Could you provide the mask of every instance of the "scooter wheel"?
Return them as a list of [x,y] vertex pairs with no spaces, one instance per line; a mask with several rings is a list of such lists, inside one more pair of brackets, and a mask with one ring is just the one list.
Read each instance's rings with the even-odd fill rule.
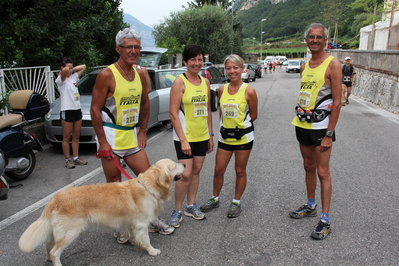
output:
[[18,181],[23,180],[30,176],[30,175],[33,171],[35,167],[36,162],[36,158],[33,150],[31,150],[22,155],[22,156],[27,158],[29,161],[29,165],[25,169],[21,169],[12,171],[9,171],[5,172],[5,175],[11,179],[14,180]]

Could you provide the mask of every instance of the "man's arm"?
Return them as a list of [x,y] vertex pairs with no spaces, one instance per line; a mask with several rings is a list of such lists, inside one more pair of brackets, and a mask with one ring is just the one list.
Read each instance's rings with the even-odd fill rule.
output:
[[[331,86],[332,90],[333,107],[331,113],[327,130],[334,131],[337,123],[341,108],[342,104],[341,100],[342,90],[342,71],[340,62],[336,59],[333,59],[330,63],[328,68],[326,72],[325,78],[327,85]],[[329,150],[332,146],[332,137],[325,136],[322,140],[321,145],[318,147],[321,152]]]
[[101,115],[101,109],[103,108],[106,98],[112,95],[114,86],[115,82],[112,72],[109,68],[104,68],[97,76],[96,81],[93,90],[92,95],[92,99],[90,113],[93,127],[96,133],[99,144],[99,150],[108,150],[113,151],[106,139],[105,133],[104,133]]
[[328,73],[329,73],[328,77],[330,85],[332,89],[332,92],[333,106],[328,127],[328,130],[334,131],[337,123],[340,112],[340,111],[342,104],[341,100],[342,94],[342,74],[341,65],[339,61],[335,59],[333,59],[330,64],[329,66]]

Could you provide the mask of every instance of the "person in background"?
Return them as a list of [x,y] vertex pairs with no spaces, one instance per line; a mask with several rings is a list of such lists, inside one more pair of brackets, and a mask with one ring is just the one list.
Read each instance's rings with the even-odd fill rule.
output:
[[[337,124],[341,108],[342,76],[341,65],[339,61],[325,52],[324,48],[327,41],[328,31],[322,24],[314,23],[309,26],[305,33],[305,39],[312,56],[301,68],[301,85],[296,108],[297,116],[294,117],[292,123],[295,127],[296,135],[303,160],[303,164],[305,172],[305,179],[307,194],[307,200],[306,204],[300,207],[295,211],[288,213],[293,218],[298,219],[306,217],[312,217],[317,216],[315,195],[317,183],[317,175],[320,182],[321,194],[322,211],[319,222],[314,230],[311,234],[312,238],[319,240],[325,239],[331,231],[330,214],[330,207],[332,192],[332,184],[329,164],[332,148],[332,144],[335,139],[335,128]],[[303,110],[307,110],[304,117]]]
[[200,210],[196,203],[196,198],[199,185],[200,174],[205,158],[206,154],[213,151],[213,145],[212,114],[210,106],[210,81],[199,75],[203,65],[205,53],[202,46],[194,44],[190,44],[185,47],[182,55],[187,71],[176,78],[173,83],[170,94],[170,116],[173,127],[173,137],[178,160],[180,163],[184,163],[186,167],[181,180],[175,184],[175,208],[172,213],[169,224],[177,229],[183,219],[182,213],[184,199],[187,197],[187,204],[184,210],[184,215],[191,217],[197,220],[201,220],[205,218],[205,214]]
[[[88,163],[79,157],[79,140],[82,121],[82,115],[80,99],[80,95],[76,84],[86,69],[86,65],[84,64],[73,67],[73,63],[71,59],[66,57],[58,58],[58,62],[61,70],[58,75],[55,82],[60,93],[61,107],[60,117],[63,135],[62,144],[63,153],[66,159],[65,167],[69,169],[75,168],[75,165],[85,165]],[[72,158],[69,154],[72,147]],[[71,145],[69,144],[72,137]]]
[[348,99],[351,93],[352,86],[354,86],[356,81],[356,68],[351,64],[351,60],[350,56],[345,58],[345,63],[342,67],[342,76],[343,74],[342,83],[342,106],[349,104],[349,100]]
[[[151,166],[145,150],[147,142],[147,126],[149,118],[150,108],[150,103],[148,95],[148,87],[146,83],[147,78],[143,69],[137,69],[133,66],[137,61],[140,55],[141,48],[141,37],[134,29],[126,28],[116,34],[116,45],[115,49],[119,56],[118,60],[114,63],[101,71],[98,75],[93,90],[91,108],[90,113],[92,118],[93,128],[96,130],[98,151],[109,154],[109,156],[100,158],[107,182],[121,182],[121,172],[111,158],[116,156],[118,164],[122,158],[129,168],[133,171],[136,176],[144,172]],[[170,234],[174,232],[174,228],[168,225],[160,219],[151,222],[149,232],[158,232],[164,235]],[[122,229],[113,233],[118,243],[123,244],[129,241],[130,235]],[[141,130],[136,130],[139,125]]]
[[244,60],[239,56],[234,54],[228,56],[224,62],[226,72],[230,80],[229,84],[222,85],[219,89],[220,117],[220,123],[221,127],[218,136],[218,147],[216,155],[213,183],[213,196],[204,204],[200,208],[204,213],[220,206],[220,202],[219,196],[224,182],[224,174],[233,154],[235,157],[236,184],[234,197],[227,213],[227,217],[232,218],[238,217],[241,212],[241,198],[245,190],[247,182],[247,177],[246,168],[253,145],[254,137],[254,131],[253,122],[257,119],[258,111],[258,101],[255,89],[242,81],[241,76],[244,70]]

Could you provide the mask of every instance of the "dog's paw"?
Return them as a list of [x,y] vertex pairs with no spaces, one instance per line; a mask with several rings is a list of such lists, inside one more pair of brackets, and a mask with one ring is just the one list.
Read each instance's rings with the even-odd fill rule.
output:
[[151,248],[147,250],[149,254],[149,255],[156,256],[160,254],[161,252],[159,249]]

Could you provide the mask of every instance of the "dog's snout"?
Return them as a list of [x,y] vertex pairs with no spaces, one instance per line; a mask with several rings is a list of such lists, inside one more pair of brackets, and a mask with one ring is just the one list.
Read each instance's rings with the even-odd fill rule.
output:
[[186,165],[183,163],[184,164],[182,164],[185,169]]

